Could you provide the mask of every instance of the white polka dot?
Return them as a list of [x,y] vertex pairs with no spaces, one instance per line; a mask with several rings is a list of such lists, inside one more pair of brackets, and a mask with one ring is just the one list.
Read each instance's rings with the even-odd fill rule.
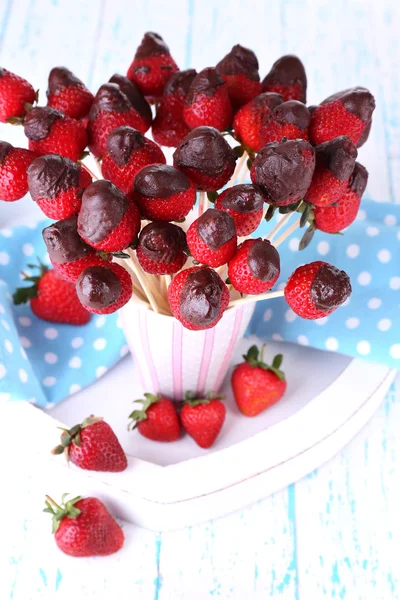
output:
[[380,298],[372,297],[368,302],[368,308],[372,309],[373,310],[380,308],[381,304],[382,306],[382,301]]
[[363,341],[358,342],[357,347],[357,352],[362,355],[364,356],[369,354],[371,350],[371,347],[369,342],[365,340],[361,340]]
[[400,359],[400,344],[393,344],[390,349],[390,354],[392,358],[396,359]]
[[80,337],[74,337],[71,342],[71,346],[75,349],[79,348],[80,347],[84,344],[84,339]]
[[24,359],[26,360],[27,359],[27,355],[25,350],[21,345],[20,349],[21,355],[23,358]]
[[275,341],[283,341],[284,339],[280,334],[276,333],[275,332],[272,336],[272,339]]
[[288,245],[290,250],[294,251],[298,251],[299,249],[299,242],[300,242],[299,238],[294,237],[296,238],[291,238]]
[[360,273],[357,278],[358,283],[363,286],[367,285],[370,283],[372,278],[370,273],[366,271],[364,271]]
[[58,336],[58,330],[55,328],[51,327],[45,329],[44,334],[45,337],[50,340],[56,339]]
[[106,322],[106,318],[104,315],[100,315],[102,316],[97,317],[95,321],[95,326],[98,328],[100,328],[104,326]]
[[399,276],[395,276],[391,278],[389,284],[391,289],[395,290],[399,290],[400,288],[400,278]]
[[4,378],[7,373],[7,371],[5,367],[1,362],[0,365],[0,380]]
[[315,324],[320,326],[325,325],[328,321],[328,317],[324,317],[317,319],[313,321]]
[[18,372],[19,373],[19,377],[22,383],[26,383],[28,380],[28,375],[26,371],[24,369],[20,368]]
[[73,384],[70,386],[69,393],[72,394],[73,394],[81,390],[81,386],[78,384]]
[[19,317],[18,320],[19,324],[23,327],[28,327],[32,324],[32,320],[28,317],[22,316],[23,317]]
[[11,229],[7,228],[0,230],[0,233],[3,237],[8,238],[12,237],[13,233]]
[[297,315],[291,310],[293,309],[288,309],[285,313],[285,320],[290,323],[294,321],[297,317]]
[[356,317],[351,317],[346,320],[346,327],[350,329],[354,329],[358,327],[360,323],[360,320]]
[[22,247],[23,254],[26,256],[32,256],[34,253],[34,246],[30,243],[24,243]]
[[360,251],[360,249],[359,245],[355,244],[350,244],[347,248],[346,252],[348,257],[351,258],[355,258],[359,255]]
[[329,253],[330,249],[330,244],[326,241],[320,241],[317,245],[317,252],[321,255],[325,255]]
[[71,368],[80,368],[82,365],[82,361],[80,357],[76,356],[75,356],[70,359],[69,363],[68,363]]
[[0,252],[0,265],[6,266],[9,262],[9,257],[8,253],[4,252]]
[[6,331],[10,331],[11,329],[9,324],[4,320],[1,321],[1,322],[3,326]]
[[264,313],[263,321],[269,321],[272,317],[273,313],[272,309],[268,308]]
[[119,316],[116,321],[116,326],[120,329],[122,329],[122,322]]
[[370,226],[366,228],[366,232],[369,237],[374,237],[378,235],[379,235],[380,231],[379,228],[378,228],[374,226]]
[[307,346],[309,345],[309,341],[307,337],[304,335],[299,335],[297,338],[298,343],[303,346]]
[[387,318],[382,318],[384,319],[380,319],[377,325],[378,329],[383,332],[387,331],[391,328],[392,324],[391,320]]
[[390,251],[386,249],[383,249],[379,251],[377,256],[379,261],[382,263],[386,263],[390,261],[391,259],[391,253]]
[[50,352],[46,352],[48,353],[45,353],[44,358],[45,362],[49,364],[55,364],[58,360],[58,356],[54,353]]
[[6,339],[4,342],[4,346],[7,352],[11,354],[13,351],[13,346],[10,340]]
[[366,219],[366,212],[362,209],[361,208],[358,212],[357,217],[358,220],[362,220],[362,221]]
[[42,382],[45,387],[49,387],[53,386],[56,382],[56,378],[52,376],[48,376],[44,378]]
[[121,357],[125,357],[128,353],[129,355],[129,347],[128,345],[124,345],[121,349],[120,351],[120,355]]
[[385,216],[384,221],[385,224],[391,226],[396,225],[397,221],[396,216],[391,214],[389,214]]
[[4,307],[3,304],[0,304],[0,313],[5,314],[6,312]]
[[96,377],[99,378],[107,372],[107,368],[104,366],[98,366],[96,370]]
[[27,348],[31,347],[32,344],[30,340],[24,336],[20,336],[20,342],[23,347],[23,348]]
[[104,350],[107,344],[106,339],[104,338],[99,338],[95,340],[93,344],[94,349],[95,349],[99,351]]
[[326,349],[333,351],[335,351],[338,349],[339,345],[339,343],[337,339],[333,337],[330,337],[326,339],[325,344]]

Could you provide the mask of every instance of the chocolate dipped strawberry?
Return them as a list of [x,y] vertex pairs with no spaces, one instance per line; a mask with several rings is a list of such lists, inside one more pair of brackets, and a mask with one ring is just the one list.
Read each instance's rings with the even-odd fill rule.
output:
[[236,229],[234,219],[226,212],[215,209],[209,209],[191,224],[187,232],[187,241],[190,252],[194,259],[198,262],[209,266],[216,267],[220,266],[228,262],[233,256],[236,250],[237,242]]
[[261,294],[266,292],[271,289],[279,277],[280,273],[280,259],[278,251],[269,241],[260,238],[247,240],[238,246],[236,253],[230,261],[228,267],[228,277],[234,288],[239,292],[245,294]]
[[263,145],[260,135],[261,129],[268,121],[273,109],[278,106],[283,102],[282,96],[274,93],[262,93],[240,108],[234,117],[233,125],[236,135],[241,141],[243,145],[254,152],[259,152]]
[[68,116],[76,119],[80,119],[87,116],[94,98],[92,94],[80,79],[75,76],[71,71],[64,67],[54,67],[50,72],[48,80],[48,88],[46,92],[48,106],[58,110]]
[[259,225],[262,219],[265,199],[259,188],[251,184],[240,184],[224,190],[218,197],[215,203],[215,208],[226,212],[232,216],[235,222],[236,230],[238,236],[245,236],[249,235],[255,231]]
[[114,83],[118,85],[123,93],[125,94],[133,107],[141,117],[146,127],[146,130],[150,128],[152,121],[152,113],[150,105],[136,84],[132,82],[129,78],[120,74],[116,73],[110,78],[109,83]]
[[285,55],[276,61],[262,83],[262,91],[278,93],[283,97],[284,101],[291,100],[297,100],[304,103],[306,102],[307,79],[304,67],[300,59],[294,55]]
[[161,275],[168,274],[174,274],[181,270],[187,259],[186,251],[187,247],[185,232],[181,228],[174,224],[162,221],[155,221],[145,226],[140,233],[136,250],[138,261],[144,271],[153,274]]
[[193,80],[186,96],[183,114],[186,124],[192,129],[202,126],[210,126],[222,131],[226,129],[230,126],[232,119],[232,106],[229,97],[227,87],[224,80],[214,67],[210,67],[201,71]]
[[239,108],[261,93],[261,86],[259,72],[259,66],[257,58],[253,51],[238,44],[233,46],[230,52],[216,65],[216,69],[224,80],[227,86],[228,94],[234,109]]
[[98,314],[109,314],[115,312],[128,302],[132,295],[132,282],[130,274],[121,266],[116,263],[105,263],[101,265],[90,266],[83,270],[75,283],[78,299],[88,312]]
[[273,141],[280,141],[284,136],[288,139],[303,139],[308,140],[308,127],[310,122],[311,116],[309,111],[305,104],[295,100],[291,100],[280,104],[273,109],[268,119],[264,121],[260,128],[259,135],[262,146]]
[[28,193],[27,169],[37,156],[33,151],[21,148],[16,148],[4,141],[0,141],[0,200],[8,202],[12,202],[20,199]]

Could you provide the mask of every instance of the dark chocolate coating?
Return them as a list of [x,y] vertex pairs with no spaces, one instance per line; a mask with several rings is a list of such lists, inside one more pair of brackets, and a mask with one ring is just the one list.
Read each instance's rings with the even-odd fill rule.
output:
[[47,107],[35,107],[27,113],[24,123],[24,133],[29,140],[38,141],[45,139],[49,134],[53,123],[59,119],[63,119],[64,117],[63,113],[50,107],[46,106]]
[[[259,153],[253,163],[253,171],[254,183],[259,186],[266,195],[271,203],[280,203],[293,198],[303,197],[310,185],[315,166],[315,155],[314,148],[305,140],[284,140],[280,142],[273,142],[266,145]],[[305,158],[305,154],[311,154],[311,160]]]
[[113,159],[118,166],[126,165],[129,161],[133,151],[143,147],[145,140],[144,136],[139,131],[127,126],[122,126],[113,130],[108,136],[106,146],[107,152]]
[[250,271],[254,278],[263,282],[271,281],[279,275],[280,271],[280,257],[278,252],[274,246],[267,240],[263,240],[260,238],[253,241],[249,249],[247,257],[247,261]]
[[109,268],[101,266],[92,266],[85,269],[79,277],[76,283],[76,289],[79,300],[84,306],[95,309],[101,309],[113,305],[118,299],[122,290],[122,283],[116,274]]
[[198,95],[202,94],[208,97],[212,97],[220,86],[224,85],[224,81],[218,71],[213,67],[209,67],[202,70],[193,80],[186,95],[185,104],[189,105],[195,102]]
[[48,80],[48,88],[46,93],[47,97],[60,91],[65,88],[72,86],[83,86],[82,81],[74,75],[71,71],[64,67],[54,67],[50,72]]
[[114,74],[108,82],[117,84],[120,88],[122,92],[126,95],[134,109],[147,121],[151,122],[152,118],[152,114],[150,106],[137,86],[130,80],[126,77],[120,74]]
[[159,34],[152,32],[147,32],[144,36],[137,50],[134,59],[141,60],[153,56],[162,55],[162,54],[166,55],[170,54],[169,48],[166,44],[163,39]]
[[283,103],[283,97],[279,94],[272,92],[264,92],[260,94],[251,101],[251,105],[255,107],[263,108],[265,107],[269,109],[269,111],[273,111],[276,107]]
[[321,144],[315,148],[317,168],[327,168],[339,181],[347,181],[352,173],[354,169],[355,162],[357,157],[357,149],[347,136],[340,136]]
[[236,157],[228,143],[218,130],[214,128],[206,126],[202,126],[195,129],[185,136],[181,143],[175,151],[173,156],[175,164],[180,167],[191,168],[204,173],[211,177],[219,175],[229,168],[230,165],[235,164]]
[[221,203],[224,208],[240,213],[250,213],[255,212],[263,208],[263,206],[265,199],[260,190],[252,184],[241,184],[229,188]]
[[5,71],[1,66],[0,68],[0,78],[4,76],[5,75]]
[[75,215],[54,223],[43,229],[42,235],[51,260],[56,263],[61,264],[69,263],[85,257],[93,252],[93,249],[82,240],[77,231],[77,217]]
[[145,226],[142,230],[139,237],[138,246],[149,259],[157,263],[171,264],[180,253],[186,249],[186,236],[183,230],[179,226],[166,222],[155,221]]
[[208,209],[204,214],[197,219],[196,229],[199,236],[206,245],[213,251],[218,251],[223,245],[231,240],[236,234],[236,229],[234,220],[227,212],[215,209]]
[[182,172],[169,165],[159,164],[146,166],[139,172],[134,181],[134,191],[141,196],[152,198],[168,198],[173,195],[190,189],[190,181],[186,175]]
[[362,165],[360,163],[356,162],[352,173],[350,177],[349,184],[349,188],[354,192],[355,192],[358,197],[361,198],[365,190],[368,180],[368,172],[366,168]]
[[106,83],[100,87],[95,97],[88,116],[89,120],[94,120],[101,111],[123,113],[128,112],[132,107],[131,103],[126,95],[122,91],[118,85],[114,83]]
[[68,190],[79,186],[80,168],[77,163],[75,163],[69,159],[58,155],[45,155],[37,158],[31,163],[27,170],[27,177],[29,190],[33,200],[37,201],[41,198],[56,199],[59,194]]
[[352,290],[349,277],[345,272],[340,270],[332,265],[325,263],[320,267],[316,273],[310,289],[311,298],[316,308],[321,311],[334,310],[344,302],[350,295]]
[[244,74],[251,80],[260,81],[259,71],[258,73],[259,65],[256,55],[253,51],[238,44],[233,46],[231,50],[216,66],[216,68],[221,75],[231,75]]
[[8,154],[13,148],[13,146],[9,143],[5,141],[0,141],[0,164],[2,164],[5,160]]
[[310,105],[308,106],[308,110],[310,114],[311,116],[317,107],[317,105]]
[[284,55],[274,63],[270,71],[262,82],[263,88],[268,85],[281,84],[288,86],[295,84],[301,85],[302,95],[301,101],[305,103],[306,97],[307,79],[304,67],[300,59],[294,55]]
[[354,87],[334,94],[325,99],[321,104],[322,105],[332,102],[339,99],[347,110],[361,120],[368,123],[371,120],[372,114],[375,108],[375,101],[373,96],[368,89],[361,87]]
[[210,324],[217,319],[220,313],[221,303],[224,285],[221,279],[214,270],[205,267],[193,272],[188,275],[180,293],[180,313],[182,317],[194,325],[200,327],[204,327]]
[[188,70],[178,71],[171,76],[165,85],[163,93],[164,96],[172,95],[178,92],[186,97],[191,84],[197,75],[196,69],[186,69]]
[[303,130],[308,128],[311,118],[308,108],[301,102],[294,100],[290,100],[280,104],[273,110],[273,117],[277,120],[285,123],[292,124]]
[[118,226],[129,207],[129,202],[126,196],[114,185],[110,181],[104,180],[98,180],[89,185],[85,190],[82,197],[82,205],[78,217],[78,233],[84,238],[93,243],[98,243],[102,241]]
[[366,124],[364,129],[361,135],[359,140],[356,145],[358,149],[359,148],[366,142],[369,136],[372,124],[372,117]]

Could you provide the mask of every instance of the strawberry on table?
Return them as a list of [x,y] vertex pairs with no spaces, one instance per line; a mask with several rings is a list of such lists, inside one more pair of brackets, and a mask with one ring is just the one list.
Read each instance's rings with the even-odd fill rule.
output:
[[104,261],[104,264],[86,267],[79,276],[75,285],[77,294],[80,302],[85,309],[91,313],[98,314],[108,314],[113,313],[126,304],[132,296],[132,282],[130,274],[120,265],[113,263],[108,263]]
[[271,93],[261,93],[239,109],[234,118],[233,125],[236,134],[245,146],[254,152],[258,152],[262,149],[263,143],[260,134],[262,126],[267,123],[272,111],[283,102],[283,98],[279,94]]
[[30,83],[21,77],[1,67],[0,68],[0,122],[7,122],[8,119],[19,118],[23,117],[27,111],[27,105],[32,105],[36,99],[36,95],[35,91]]
[[83,498],[79,496],[66,501],[68,494],[63,494],[60,505],[47,495],[44,512],[52,514],[52,531],[57,545],[61,551],[68,555],[75,557],[104,556],[116,553],[124,544],[124,533],[102,502],[94,497]]
[[240,184],[224,190],[218,197],[214,205],[216,209],[224,211],[231,215],[235,221],[237,236],[245,236],[249,235],[255,231],[259,225],[262,219],[265,199],[259,188],[251,184]]
[[297,100],[304,103],[306,102],[307,79],[304,67],[300,59],[294,55],[285,55],[276,61],[262,83],[262,88],[264,92],[272,92],[280,94],[285,101],[290,100]]
[[232,119],[232,106],[229,97],[227,87],[224,80],[214,67],[209,67],[201,71],[193,80],[186,96],[183,114],[186,124],[192,129],[202,126],[210,126],[222,131],[226,129],[230,126]]
[[267,120],[264,121],[260,127],[259,134],[262,146],[273,141],[279,141],[284,137],[291,140],[298,139],[304,139],[308,141],[308,129],[311,117],[309,110],[303,103],[295,100],[291,100],[280,104],[273,109]]
[[141,403],[141,408],[133,411],[129,417],[132,421],[129,426],[132,429],[138,428],[139,433],[145,437],[154,441],[165,442],[172,442],[178,440],[181,434],[181,428],[175,404],[170,399],[165,397],[160,394],[156,395],[145,393],[143,399],[135,401]]
[[48,80],[48,88],[46,93],[48,106],[58,110],[68,116],[76,119],[80,119],[87,116],[94,98],[92,94],[80,79],[75,76],[71,71],[64,67],[54,67],[50,72]]
[[134,109],[139,113],[146,127],[146,131],[150,128],[152,121],[152,113],[150,105],[136,84],[131,81],[128,77],[115,73],[108,82],[117,84],[120,88],[122,92],[126,95]]
[[136,250],[137,259],[143,270],[149,273],[160,275],[176,273],[181,270],[187,259],[187,248],[186,235],[182,228],[170,223],[162,221],[155,221],[145,226],[140,233]]
[[259,238],[247,240],[238,246],[236,253],[230,261],[228,267],[228,276],[231,283],[236,290],[244,294],[259,294],[264,293],[271,289],[279,277],[280,273],[280,257],[278,251],[269,241]]
[[248,417],[252,417],[256,416],[280,400],[286,391],[287,385],[284,373],[281,369],[283,358],[282,354],[275,356],[271,366],[264,362],[264,355],[265,345],[262,346],[260,355],[259,348],[255,345],[248,350],[247,354],[242,356],[245,360],[234,368],[231,379],[231,383],[234,396],[237,405],[241,413]]
[[226,408],[220,397],[210,393],[206,398],[197,398],[190,393],[186,393],[185,400],[180,412],[180,418],[182,425],[185,430],[201,448],[208,449],[213,445],[223,426],[226,414]]
[[261,93],[260,77],[258,72],[259,66],[257,58],[253,51],[238,44],[233,46],[230,52],[216,65],[216,69],[222,77],[227,85],[228,94],[233,107],[236,109],[245,104]]
[[228,262],[233,256],[235,252],[237,244],[237,239],[235,221],[227,212],[214,209],[209,209],[191,224],[187,232],[187,241],[191,255],[198,262],[209,266],[216,267],[220,266]]
[[0,141],[0,200],[11,202],[18,200],[27,194],[28,190],[27,169],[32,162],[37,156],[33,151],[21,148],[16,148],[4,141]]

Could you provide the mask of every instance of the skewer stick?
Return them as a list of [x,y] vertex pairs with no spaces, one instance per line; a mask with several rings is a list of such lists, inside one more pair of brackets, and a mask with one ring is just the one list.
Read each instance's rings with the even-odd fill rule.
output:
[[291,212],[282,217],[282,219],[275,224],[275,225],[267,235],[266,237],[270,242],[273,238],[284,225],[289,221],[291,217],[291,216],[295,213]]
[[300,218],[298,218],[286,231],[281,234],[281,235],[274,243],[275,248],[276,248],[286,240],[299,226],[300,222]]
[[206,195],[206,192],[200,190],[199,195],[199,196],[198,217],[202,216],[202,215],[208,208],[208,199]]
[[239,178],[238,183],[238,184],[242,184],[246,179],[248,176],[250,172],[248,168],[247,167],[247,162],[246,160],[246,165],[244,169],[242,171]]
[[99,180],[99,177],[93,173],[86,164],[82,162],[81,164],[82,168],[84,168],[92,178],[95,181]]
[[147,282],[143,272],[140,267],[136,262],[133,252],[134,251],[128,250],[129,256],[130,254],[130,259],[129,264],[136,276],[154,312],[159,313],[161,312],[156,302],[154,297],[153,292]]
[[238,178],[243,166],[246,162],[248,157],[247,152],[244,152],[237,162],[235,170],[227,186],[229,188],[233,186]]
[[284,290],[279,290],[272,292],[268,292],[264,294],[243,297],[236,300],[232,300],[227,307],[230,308],[246,304],[253,302],[257,302],[261,300],[270,299],[283,296],[284,294]]

